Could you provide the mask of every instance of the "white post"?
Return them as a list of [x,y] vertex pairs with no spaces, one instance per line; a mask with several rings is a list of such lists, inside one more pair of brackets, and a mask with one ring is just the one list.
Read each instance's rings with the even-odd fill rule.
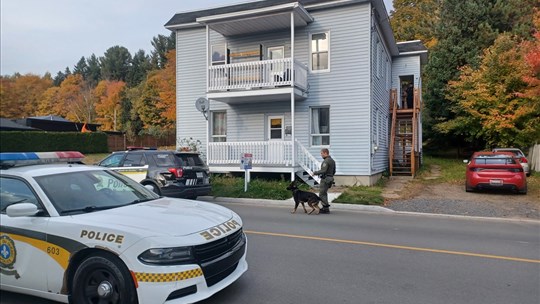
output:
[[292,87],[291,96],[291,151],[292,155],[291,159],[292,163],[291,176],[291,181],[295,181],[296,154],[295,156],[295,91],[295,78],[294,67],[295,69],[294,50],[295,31],[294,24],[294,9],[291,13],[291,68],[290,75]]
[[[206,90],[205,95],[208,91],[209,87],[209,52],[210,44],[209,27],[210,26],[206,25],[206,69],[205,67],[206,73]],[[209,131],[210,116],[210,110],[209,108],[208,110],[208,115],[204,115],[206,116],[206,144],[205,148],[206,152],[205,155],[206,160],[206,164],[209,165],[209,136],[210,138]],[[210,109],[210,99],[208,103]]]

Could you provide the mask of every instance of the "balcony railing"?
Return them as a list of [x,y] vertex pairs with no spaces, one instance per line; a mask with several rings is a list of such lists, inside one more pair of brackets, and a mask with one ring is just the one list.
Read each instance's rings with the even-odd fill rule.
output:
[[280,59],[256,61],[210,66],[208,69],[209,76],[208,91],[218,91],[242,89],[265,88],[269,88],[285,86],[293,86],[292,79],[292,70],[294,73],[294,86],[307,91],[307,67],[299,61],[294,60],[294,64],[291,58]]

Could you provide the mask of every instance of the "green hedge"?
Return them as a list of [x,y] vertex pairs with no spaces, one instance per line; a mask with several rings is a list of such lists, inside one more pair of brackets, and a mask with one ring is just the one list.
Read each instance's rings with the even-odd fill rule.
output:
[[29,131],[25,132],[13,131],[0,131],[0,152],[33,152],[56,151],[78,151],[82,153],[104,153],[108,152],[107,134],[98,132],[87,133],[73,132],[39,132]]

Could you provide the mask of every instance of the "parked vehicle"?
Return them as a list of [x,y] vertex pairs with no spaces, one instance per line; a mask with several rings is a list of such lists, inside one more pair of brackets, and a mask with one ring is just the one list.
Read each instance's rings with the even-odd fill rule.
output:
[[160,195],[174,197],[194,199],[198,196],[208,195],[211,191],[211,187],[208,168],[201,158],[199,154],[194,152],[182,152],[167,150],[158,150],[150,148],[132,147],[126,151],[114,152],[109,156],[98,163],[98,165],[109,168],[128,176],[146,186],[151,187],[154,192]]
[[530,171],[529,167],[528,160],[525,156],[525,155],[520,149],[516,148],[496,148],[491,151],[493,152],[510,152],[514,154],[519,160],[519,161],[523,168],[526,175],[526,176],[530,176]]
[[502,189],[514,191],[523,194],[527,194],[527,182],[523,168],[519,162],[511,152],[475,152],[472,157],[467,166],[466,175],[465,190],[469,192],[486,189]]
[[128,177],[107,168],[80,164],[85,156],[78,152],[29,152],[25,153],[0,153],[0,290],[27,294],[65,303],[195,303],[211,296],[235,282],[248,268],[246,260],[247,240],[242,228],[242,220],[236,213],[224,207],[209,203],[159,196]]

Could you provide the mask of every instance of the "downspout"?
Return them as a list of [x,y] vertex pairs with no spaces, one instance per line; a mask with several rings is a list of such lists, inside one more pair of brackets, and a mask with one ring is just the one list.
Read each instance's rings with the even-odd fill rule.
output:
[[[206,65],[205,69],[206,77],[206,89],[205,94],[206,96],[209,88],[209,50],[210,44],[209,27],[207,23],[206,28]],[[206,148],[205,146],[206,152],[206,163],[208,166],[209,162],[209,122],[210,110],[209,108],[208,111],[208,115],[204,115],[206,116]],[[208,101],[209,107],[210,108],[210,101]]]
[[295,38],[294,17],[294,9],[291,13],[291,74],[291,83],[292,87],[291,94],[291,151],[292,155],[291,159],[292,163],[291,176],[291,181],[295,181],[296,154],[295,156],[295,79],[294,74],[295,76],[294,70],[295,66],[294,53],[294,42]]
[[[373,54],[373,45],[374,31],[376,35],[375,24],[375,8],[372,7],[370,17],[370,32],[369,55],[369,94],[368,98],[369,106],[369,127],[370,131],[369,142],[369,174],[368,172],[369,180],[369,186],[371,186],[371,175],[373,171],[373,159],[374,155],[373,150],[373,104],[372,100],[373,92]],[[370,8],[372,5],[370,2]]]

